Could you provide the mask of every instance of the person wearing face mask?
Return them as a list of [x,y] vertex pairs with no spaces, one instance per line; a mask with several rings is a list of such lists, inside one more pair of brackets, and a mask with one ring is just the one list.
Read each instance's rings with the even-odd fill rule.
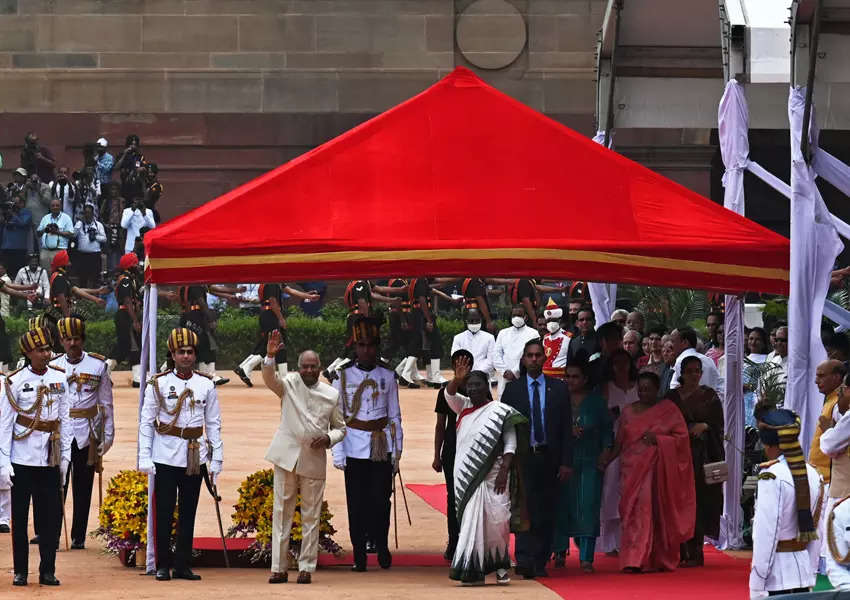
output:
[[495,337],[483,328],[482,315],[477,309],[469,309],[466,314],[465,320],[466,324],[466,330],[454,336],[451,351],[453,357],[458,350],[465,350],[471,353],[477,369],[492,376],[494,369]]
[[495,344],[493,366],[502,374],[499,378],[497,394],[500,398],[507,382],[515,380],[520,376],[520,362],[526,342],[535,339],[539,339],[539,334],[536,329],[528,326],[525,319],[526,309],[521,304],[515,304],[512,309],[511,316],[511,326],[499,331]]
[[550,298],[544,311],[547,332],[543,338],[543,342],[546,358],[543,368],[544,374],[561,379],[565,379],[565,369],[571,335],[561,328],[561,319],[564,310]]

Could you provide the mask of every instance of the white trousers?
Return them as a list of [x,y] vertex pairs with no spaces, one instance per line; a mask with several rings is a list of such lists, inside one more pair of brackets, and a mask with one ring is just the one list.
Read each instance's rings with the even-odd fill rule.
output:
[[325,480],[308,478],[274,466],[274,497],[272,543],[272,557],[271,572],[280,573],[287,571],[290,539],[290,530],[296,505],[296,500],[299,493],[301,497],[302,542],[299,557],[299,571],[313,572],[316,568],[317,562],[320,519]]
[[0,524],[10,525],[11,521],[11,489],[0,489]]

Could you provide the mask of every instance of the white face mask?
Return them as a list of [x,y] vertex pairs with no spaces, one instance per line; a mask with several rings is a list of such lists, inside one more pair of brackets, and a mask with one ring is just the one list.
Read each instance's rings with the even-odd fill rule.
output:
[[555,333],[560,330],[560,323],[556,321],[550,321],[546,323],[546,325],[547,330],[551,333]]
[[521,328],[525,326],[525,321],[522,317],[518,316],[514,316],[511,320],[512,325],[517,328]]
[[467,329],[472,333],[477,333],[481,328],[481,323],[470,323],[468,324],[467,325]]

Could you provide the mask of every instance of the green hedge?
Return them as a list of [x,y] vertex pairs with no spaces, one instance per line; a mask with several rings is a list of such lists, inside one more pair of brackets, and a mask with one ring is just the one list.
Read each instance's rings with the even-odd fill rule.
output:
[[[287,317],[288,341],[288,362],[293,365],[300,351],[310,348],[318,352],[324,364],[328,364],[343,352],[345,340],[345,319],[337,315],[332,318],[310,318],[297,311]],[[231,369],[238,365],[253,348],[259,336],[258,318],[228,308],[222,314],[218,322],[215,336],[219,346],[216,364],[216,369]],[[115,327],[112,319],[87,322],[87,350],[109,356],[115,343]],[[171,329],[177,325],[180,316],[173,314],[159,314],[157,333],[157,359],[163,361],[166,351],[166,338]],[[437,319],[444,349],[443,367],[448,366],[448,356],[453,336],[463,330],[464,324],[461,320]],[[6,321],[7,332],[10,338],[14,360],[19,357],[17,340],[25,330],[28,321],[24,318],[8,317]],[[385,323],[382,332],[384,340],[388,339],[388,327]]]

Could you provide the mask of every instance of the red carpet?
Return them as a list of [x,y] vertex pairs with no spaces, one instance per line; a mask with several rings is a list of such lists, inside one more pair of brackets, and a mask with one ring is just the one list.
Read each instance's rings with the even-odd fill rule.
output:
[[[705,546],[705,568],[682,569],[669,573],[652,573],[637,575],[628,575],[620,571],[618,559],[597,554],[594,561],[595,573],[591,575],[584,574],[579,570],[578,550],[573,548],[565,569],[549,569],[550,577],[536,580],[564,598],[579,598],[583,600],[633,599],[674,600],[693,600],[725,598],[744,598],[748,596],[749,559],[735,559],[709,546]],[[418,495],[427,503],[444,514],[446,510],[445,485],[408,484],[407,488]]]

